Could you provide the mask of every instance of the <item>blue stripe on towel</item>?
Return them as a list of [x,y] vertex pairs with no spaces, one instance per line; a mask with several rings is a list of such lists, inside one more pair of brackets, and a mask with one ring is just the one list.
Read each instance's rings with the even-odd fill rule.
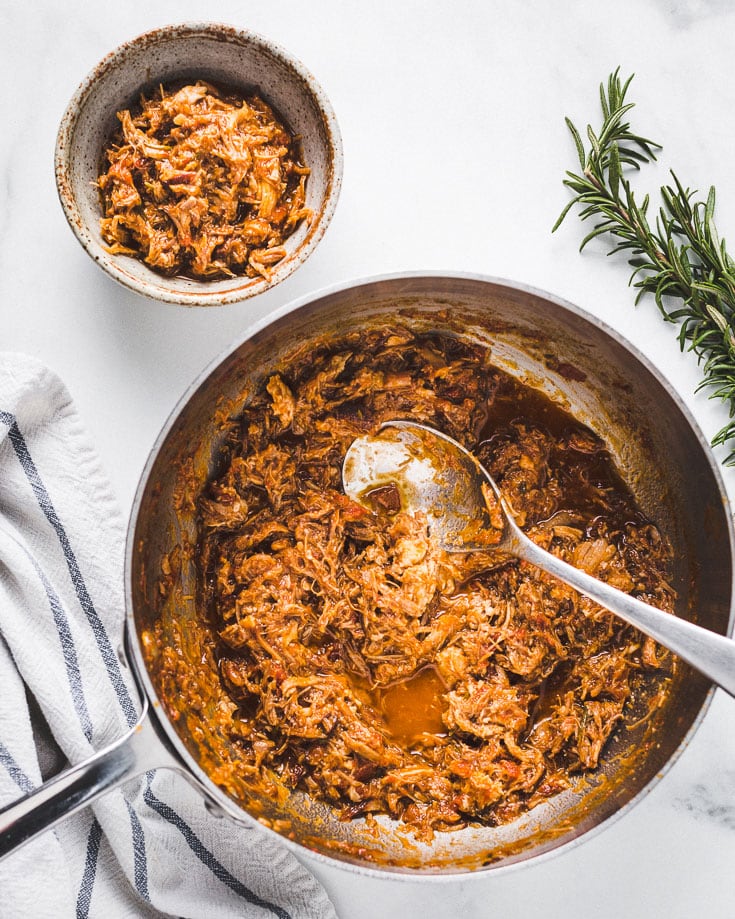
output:
[[117,694],[120,705],[130,728],[139,720],[135,704],[123,679],[118,658],[111,644],[104,626],[98,615],[88,591],[66,532],[58,516],[14,416],[9,413],[0,411],[0,420],[9,425],[8,435],[20,464],[24,471],[40,507],[58,537],[78,599],[90,625],[111,682]]
[[18,764],[10,752],[1,740],[0,742],[0,763],[4,766],[10,777],[24,794],[29,794],[33,791],[35,786],[32,781]]
[[148,871],[145,838],[143,827],[135,811],[126,798],[125,802],[130,818],[133,844],[134,860],[134,878],[136,889],[143,899],[150,902],[150,896],[148,888]]
[[96,874],[98,858],[102,835],[102,828],[95,817],[92,822],[88,837],[84,871],[77,899],[76,908],[77,919],[87,919],[89,912]]
[[280,919],[291,919],[290,914],[280,906],[271,903],[262,899],[230,873],[201,842],[194,832],[178,814],[168,805],[155,796],[151,787],[152,775],[148,772],[146,782],[146,787],[143,794],[144,800],[151,808],[179,831],[193,853],[219,880],[248,902],[272,913]]
[[35,559],[23,544],[17,541],[17,545],[30,561],[44,588],[52,614],[61,646],[73,704],[81,725],[85,738],[91,743],[93,732],[93,728],[90,714],[86,702],[81,674],[74,642],[62,602]]

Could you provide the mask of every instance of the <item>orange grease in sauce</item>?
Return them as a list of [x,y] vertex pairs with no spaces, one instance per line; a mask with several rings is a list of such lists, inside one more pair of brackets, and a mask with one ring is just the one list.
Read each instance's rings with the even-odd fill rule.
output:
[[411,677],[396,682],[382,689],[374,690],[377,706],[383,715],[387,727],[394,739],[406,748],[410,748],[424,734],[443,735],[447,732],[441,716],[444,710],[443,696],[447,688],[434,666],[428,666],[423,668]]

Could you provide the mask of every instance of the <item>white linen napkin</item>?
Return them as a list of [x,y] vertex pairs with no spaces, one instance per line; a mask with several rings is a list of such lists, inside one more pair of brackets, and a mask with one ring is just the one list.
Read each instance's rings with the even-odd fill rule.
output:
[[[33,358],[0,353],[0,808],[37,787],[48,769],[79,762],[123,734],[137,720],[138,700],[127,666],[117,653],[122,644],[124,526],[109,486],[68,393],[58,378]],[[181,776],[161,769],[126,785],[22,848],[0,863],[0,914],[7,919],[150,917],[155,916],[326,919],[336,914],[324,890],[285,847],[260,832],[208,814],[200,797]]]

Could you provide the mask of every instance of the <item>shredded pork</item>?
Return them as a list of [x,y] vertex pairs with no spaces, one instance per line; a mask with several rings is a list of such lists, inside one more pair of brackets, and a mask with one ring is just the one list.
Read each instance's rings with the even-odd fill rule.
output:
[[120,112],[121,133],[106,152],[107,169],[99,178],[104,210],[100,231],[111,252],[136,256],[163,273],[188,275],[200,280],[240,275],[269,277],[270,269],[285,257],[284,241],[302,221],[312,216],[305,204],[305,185],[309,169],[301,163],[299,146],[263,99],[226,96],[209,84],[201,82],[170,92],[161,87],[156,99],[142,99],[140,113]]
[[402,820],[423,836],[471,823],[502,824],[569,785],[572,775],[596,768],[606,742],[649,682],[663,679],[671,659],[640,634],[576,592],[525,563],[489,554],[479,574],[478,558],[446,554],[433,545],[424,519],[403,513],[388,494],[371,512],[344,495],[341,484],[341,463],[352,440],[392,418],[409,417],[442,429],[475,452],[494,474],[528,535],[551,551],[592,574],[665,609],[673,608],[673,592],[667,583],[669,549],[656,527],[642,516],[614,470],[604,444],[568,415],[536,411],[539,400],[490,364],[485,350],[447,335],[420,335],[398,327],[311,346],[281,374],[274,373],[243,412],[240,432],[199,502],[201,603],[217,639],[221,680],[236,707],[229,730],[242,751],[237,767],[254,788],[297,787],[336,806],[345,819],[382,813]]

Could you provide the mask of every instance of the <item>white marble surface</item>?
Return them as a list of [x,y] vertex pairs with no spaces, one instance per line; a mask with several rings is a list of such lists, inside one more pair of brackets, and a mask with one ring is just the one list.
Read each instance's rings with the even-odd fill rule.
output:
[[[632,89],[635,123],[664,146],[660,167],[646,170],[640,186],[654,191],[672,166],[690,186],[718,189],[718,223],[724,235],[735,225],[735,82],[732,56],[735,10],[724,0],[620,0],[614,3],[479,0],[447,2],[340,0],[259,4],[230,0],[202,5],[189,0],[106,2],[4,0],[0,5],[0,302],[3,348],[36,354],[64,377],[92,433],[123,508],[127,512],[149,448],[165,418],[192,377],[253,321],[285,302],[337,281],[387,271],[424,268],[474,271],[521,280],[569,299],[611,324],[642,350],[678,388],[709,437],[726,421],[725,408],[693,394],[700,372],[690,355],[680,355],[674,333],[648,301],[633,309],[625,262],[605,258],[601,249],[578,255],[581,226],[575,217],[552,237],[549,230],[567,197],[560,180],[575,159],[562,119],[567,113],[580,124],[597,117],[597,86],[616,65],[636,74]],[[342,196],[331,229],[305,268],[257,301],[211,311],[190,311],[145,301],[108,280],[84,254],[66,225],[55,192],[52,161],[57,124],[75,87],[104,54],[128,38],[160,24],[206,18],[251,28],[285,45],[315,73],[333,102],[343,133],[346,167]],[[529,869],[435,885],[358,877],[337,869],[317,869],[343,919],[454,917],[653,917],[735,917],[735,702],[719,691],[701,729],[670,773],[631,813],[580,847]],[[728,490],[735,495],[735,472],[725,472]]]

